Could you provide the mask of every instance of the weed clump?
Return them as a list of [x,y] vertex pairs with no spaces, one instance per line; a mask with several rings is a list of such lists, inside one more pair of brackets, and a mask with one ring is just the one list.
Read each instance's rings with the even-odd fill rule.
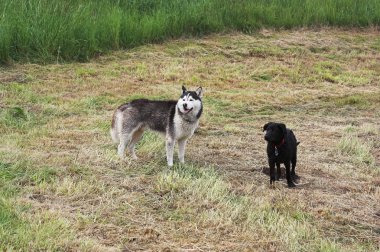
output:
[[27,112],[23,109],[19,107],[15,107],[6,109],[1,113],[0,114],[0,123],[2,123],[9,127],[14,127],[18,128],[23,126],[28,120],[28,116]]
[[357,163],[366,165],[370,166],[374,166],[375,160],[372,154],[371,155],[372,144],[363,142],[359,139],[358,135],[354,133],[348,133],[343,136],[338,145],[339,148],[341,152],[348,155]]

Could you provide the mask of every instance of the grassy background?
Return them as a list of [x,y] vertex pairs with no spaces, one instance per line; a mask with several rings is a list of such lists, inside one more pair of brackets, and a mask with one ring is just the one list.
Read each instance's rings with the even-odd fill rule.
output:
[[[161,44],[139,46],[131,50],[114,52],[85,63],[52,64],[48,65],[20,64],[0,70],[0,251],[210,251],[366,251],[379,251],[380,198],[380,85],[380,43],[379,32],[372,30],[350,31],[321,29],[284,31],[263,30],[252,36],[240,33],[208,36],[198,39],[182,39]],[[186,153],[186,165],[178,165],[177,154],[173,170],[166,167],[164,137],[154,133],[146,133],[137,148],[138,161],[120,161],[109,134],[113,110],[124,102],[139,97],[155,99],[177,99],[183,82],[190,90],[201,85],[205,88],[204,109],[199,129],[189,141]],[[296,189],[288,189],[284,180],[279,181],[273,189],[269,187],[268,169],[262,127],[267,121],[281,121],[294,131],[300,143],[297,171],[301,178]]]
[[234,30],[249,32],[265,27],[278,28],[287,28],[307,26],[368,26],[380,24],[380,2],[376,0],[359,1],[353,0],[245,0],[238,1],[226,0],[123,0],[97,0],[91,1],[79,0],[2,0],[0,4],[0,63],[5,64],[14,61],[22,61],[43,63],[67,61],[87,61],[89,58],[109,50],[132,47],[142,44],[162,41],[168,38],[174,38],[182,36],[200,35],[228,30]]

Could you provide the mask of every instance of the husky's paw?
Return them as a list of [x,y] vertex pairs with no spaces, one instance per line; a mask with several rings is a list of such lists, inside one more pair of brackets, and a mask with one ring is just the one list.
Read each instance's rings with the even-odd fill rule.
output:
[[117,156],[118,155],[120,159],[124,159],[125,158],[125,154],[124,151],[122,151],[118,150]]

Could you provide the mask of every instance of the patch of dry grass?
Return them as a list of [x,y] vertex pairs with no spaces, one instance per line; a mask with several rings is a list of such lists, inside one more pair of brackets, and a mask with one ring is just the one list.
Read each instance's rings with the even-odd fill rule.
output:
[[[0,242],[1,249],[107,251],[135,250],[254,251],[377,251],[379,247],[380,147],[379,142],[379,68],[378,31],[305,30],[279,31],[264,30],[253,36],[238,34],[215,35],[201,39],[176,40],[165,44],[144,46],[128,51],[116,52],[84,64],[46,65],[20,65],[0,70],[0,161],[0,213],[1,235],[6,238]],[[205,88],[204,112],[199,129],[188,145],[185,166],[176,166],[171,170],[166,169],[164,139],[155,133],[146,133],[137,148],[138,161],[120,161],[108,134],[113,110],[121,103],[140,97],[159,99],[177,99],[182,82],[191,88],[201,85]],[[269,179],[265,173],[267,165],[262,125],[268,121],[282,121],[292,128],[300,142],[298,172],[301,182],[295,190],[288,190],[284,182],[277,183],[275,189],[269,189]]]

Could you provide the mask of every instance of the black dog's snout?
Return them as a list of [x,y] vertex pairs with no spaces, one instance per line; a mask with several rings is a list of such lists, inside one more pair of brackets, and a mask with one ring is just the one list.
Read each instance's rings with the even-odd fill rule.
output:
[[265,134],[264,139],[267,141],[269,141],[269,137],[266,135]]

